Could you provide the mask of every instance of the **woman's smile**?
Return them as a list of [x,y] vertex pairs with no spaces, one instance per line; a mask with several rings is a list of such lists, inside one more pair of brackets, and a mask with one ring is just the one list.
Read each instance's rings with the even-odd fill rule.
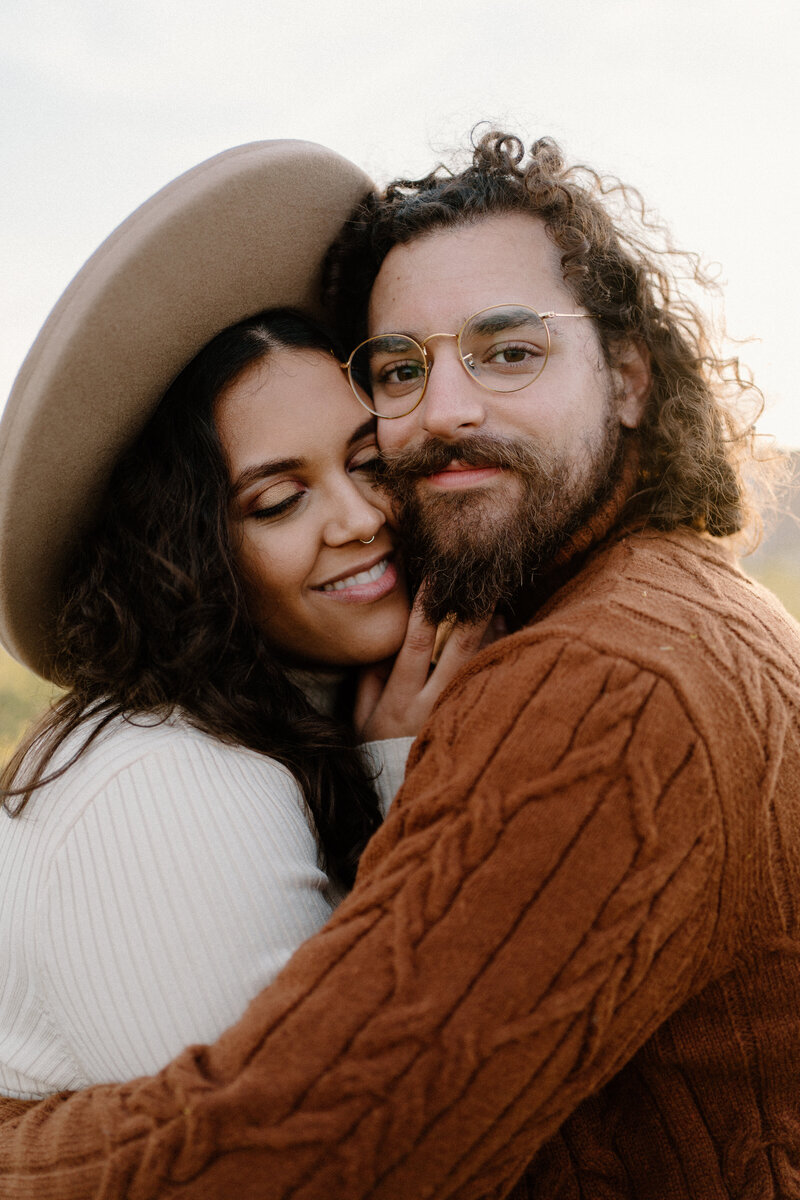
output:
[[396,587],[399,578],[397,570],[390,556],[382,555],[378,561],[366,566],[358,567],[352,571],[314,588],[333,599],[349,603],[368,603],[386,596]]

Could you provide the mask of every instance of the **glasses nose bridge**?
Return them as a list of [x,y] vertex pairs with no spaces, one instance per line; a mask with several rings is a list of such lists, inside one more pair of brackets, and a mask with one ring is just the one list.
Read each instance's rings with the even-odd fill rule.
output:
[[420,342],[425,358],[426,378],[425,382],[427,388],[427,382],[431,371],[435,362],[434,358],[428,353],[427,343],[433,339],[442,338],[456,340],[458,356],[461,360],[463,365],[465,366],[461,349],[460,337],[461,333],[441,332],[434,332]]
[[427,345],[428,341],[437,338],[445,338],[455,340],[457,344],[457,354],[461,364],[469,377],[474,380],[471,359],[471,353],[465,356],[461,342],[463,329],[457,333],[447,332],[436,332],[429,335],[419,343],[422,347],[425,358],[426,375],[425,380],[425,391],[435,360],[428,354]]
[[420,344],[427,357],[427,343],[436,338],[448,338],[456,340],[458,342],[460,335],[455,333],[441,332],[434,332],[421,341]]

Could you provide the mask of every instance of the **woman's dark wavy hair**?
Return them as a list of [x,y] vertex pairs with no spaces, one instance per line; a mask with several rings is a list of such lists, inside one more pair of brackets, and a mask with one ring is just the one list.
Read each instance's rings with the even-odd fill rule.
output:
[[395,180],[383,194],[373,194],[355,211],[329,255],[326,267],[326,294],[330,308],[349,319],[339,330],[346,345],[355,345],[366,336],[366,314],[370,290],[383,261],[392,248],[430,232],[467,224],[489,215],[521,211],[540,217],[553,244],[560,250],[563,276],[577,303],[598,317],[596,324],[606,360],[613,364],[615,347],[624,339],[634,339],[650,354],[652,387],[640,429],[641,478],[624,516],[667,530],[686,525],[718,537],[733,534],[757,518],[742,477],[742,466],[754,457],[754,421],[764,405],[761,394],[737,361],[716,353],[710,323],[686,294],[686,281],[708,289],[715,286],[695,256],[676,251],[665,229],[649,217],[639,193],[584,166],[567,166],[558,145],[548,137],[534,142],[527,156],[521,139],[494,129],[474,141],[472,164],[456,174],[442,165],[420,180]]
[[[140,438],[119,460],[110,483],[104,512],[65,580],[55,643],[55,681],[67,691],[23,742],[0,779],[9,815],[20,813],[35,788],[65,773],[111,720],[153,714],[165,718],[178,709],[194,727],[225,742],[247,747],[285,764],[299,784],[316,827],[324,865],[339,882],[351,886],[363,846],[380,821],[376,796],[357,755],[352,732],[345,724],[319,714],[293,682],[250,617],[228,522],[229,479],[213,418],[214,401],[245,369],[280,348],[337,349],[323,330],[299,314],[274,309],[241,322],[216,336],[174,381]],[[89,734],[67,764],[48,776],[46,770],[56,749],[81,725],[91,721]]]

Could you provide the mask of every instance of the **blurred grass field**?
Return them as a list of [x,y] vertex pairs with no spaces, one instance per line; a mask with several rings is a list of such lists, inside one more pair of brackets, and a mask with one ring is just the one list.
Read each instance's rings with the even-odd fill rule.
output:
[[756,568],[745,560],[743,564],[746,571],[778,596],[788,611],[800,622],[800,555],[795,565],[767,559]]
[[[30,721],[48,705],[54,695],[54,688],[23,667],[0,648],[0,763],[6,761]],[[779,536],[774,541],[771,536],[765,545],[755,556],[743,560],[744,569],[777,594],[794,617],[800,622],[800,533],[792,526],[792,543],[797,537],[797,550],[791,543],[788,549]],[[773,552],[770,548],[772,543],[775,547]]]
[[17,662],[0,647],[0,762],[5,762],[30,721],[48,705],[54,694],[54,688]]

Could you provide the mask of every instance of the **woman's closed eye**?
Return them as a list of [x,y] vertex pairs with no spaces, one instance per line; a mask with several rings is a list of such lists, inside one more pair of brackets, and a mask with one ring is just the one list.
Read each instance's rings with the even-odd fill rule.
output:
[[358,472],[369,478],[377,478],[382,470],[382,461],[376,444],[372,444],[361,449],[350,461],[348,468],[349,473]]
[[253,504],[246,515],[261,520],[268,520],[280,517],[293,510],[305,493],[306,489],[295,481],[282,481],[273,485],[262,492],[254,499]]

